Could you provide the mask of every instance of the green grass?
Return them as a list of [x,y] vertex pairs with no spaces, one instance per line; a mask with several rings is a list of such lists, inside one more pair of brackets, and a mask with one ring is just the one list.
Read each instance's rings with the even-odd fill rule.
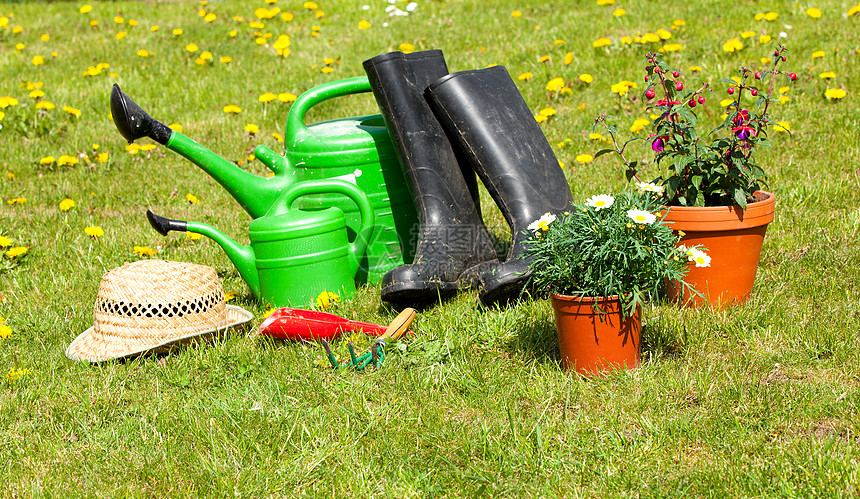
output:
[[[594,2],[422,2],[409,17],[387,17],[384,1],[320,1],[322,21],[295,1],[275,4],[295,14],[293,21],[269,20],[261,33],[291,34],[291,54],[284,59],[256,43],[249,22],[263,2],[222,1],[203,7],[218,17],[206,24],[195,2],[99,2],[89,15],[79,14],[77,1],[0,3],[0,16],[12,15],[8,29],[0,30],[0,93],[20,101],[0,122],[0,233],[30,252],[0,274],[0,313],[14,333],[0,343],[0,370],[30,369],[20,380],[0,380],[0,495],[9,496],[413,496],[700,496],[733,497],[857,496],[860,477],[858,440],[860,275],[857,119],[858,18],[842,18],[851,2],[651,2],[631,2],[620,19]],[[791,56],[785,66],[801,76],[773,117],[791,123],[793,135],[776,136],[776,147],[762,152],[779,205],[767,236],[751,302],[728,311],[684,310],[658,303],[645,310],[641,368],[588,380],[560,371],[549,303],[528,300],[503,310],[479,310],[474,291],[420,313],[404,351],[392,351],[379,371],[337,373],[326,368],[320,347],[274,341],[248,333],[154,357],[97,365],[70,362],[62,353],[71,340],[92,324],[92,308],[102,274],[136,258],[133,245],[160,247],[157,257],[212,265],[258,325],[264,313],[217,244],[155,234],[143,218],[146,207],[165,216],[210,223],[245,244],[248,218],[225,191],[193,165],[163,148],[131,156],[109,117],[109,91],[114,81],[152,114],[232,161],[244,158],[257,143],[281,150],[271,132],[283,133],[288,104],[258,102],[262,92],[299,94],[320,83],[363,74],[361,61],[409,42],[419,49],[441,48],[452,71],[504,64],[513,76],[532,71],[533,79],[517,83],[533,111],[552,106],[559,112],[543,124],[577,199],[623,187],[623,171],[607,157],[579,165],[574,157],[600,149],[586,138],[596,113],[618,115],[622,131],[643,114],[640,104],[618,99],[608,88],[620,80],[641,81],[642,46],[623,47],[620,37],[670,28],[675,18],[687,21],[672,37],[686,48],[667,57],[679,67],[702,66],[701,78],[714,82],[741,64],[754,67],[769,50],[756,42],[757,35],[786,33]],[[379,301],[379,287],[365,287],[335,311],[344,316],[385,323],[396,315]],[[376,105],[368,94],[318,105],[308,121],[374,113]],[[111,160],[64,167],[39,165],[40,157],[92,153],[94,142]],[[26,82],[41,81],[55,109],[35,120]],[[484,191],[483,209],[495,235],[506,238],[503,218]],[[757,33],[738,54],[723,53],[723,43],[749,29]],[[543,88],[556,75],[572,83],[573,95],[551,96]],[[199,67],[184,46],[192,42],[214,54],[214,63]],[[827,102],[823,91],[840,86],[849,92],[841,101]],[[103,61],[111,67],[98,77],[83,77],[84,70]],[[101,225],[106,236],[92,241],[82,229]],[[605,35],[614,41],[609,49],[592,49],[592,41]],[[715,114],[724,87],[717,84],[708,105]],[[778,11],[776,22],[754,21],[755,13]],[[67,196],[78,204],[72,211],[59,212],[58,203]],[[329,75],[319,71],[326,56],[338,61]],[[825,14],[815,21],[803,13],[813,5]],[[595,76],[592,85],[574,83],[581,72]],[[221,112],[231,102],[243,108],[236,117]],[[242,128],[257,123],[261,133],[250,139]],[[82,110],[77,120],[61,110],[65,104]],[[837,73],[829,83],[817,76],[824,70]],[[198,195],[200,204],[188,204],[185,193]],[[155,52],[151,58],[134,55],[140,48]],[[356,29],[362,18],[373,24],[369,30]],[[45,56],[46,65],[32,65],[35,55]],[[24,205],[6,203],[16,197],[28,198]],[[121,11],[123,27],[111,20]],[[248,170],[264,173],[257,161]]]

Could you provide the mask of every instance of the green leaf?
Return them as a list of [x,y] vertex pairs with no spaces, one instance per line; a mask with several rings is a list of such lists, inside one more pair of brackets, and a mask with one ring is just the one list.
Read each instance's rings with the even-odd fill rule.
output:
[[674,167],[675,171],[679,173],[683,171],[686,166],[691,162],[691,158],[688,156],[682,155],[678,155],[674,157]]
[[746,195],[743,189],[735,188],[733,192],[735,202],[743,209],[746,209],[747,204]]
[[616,152],[614,149],[612,149],[606,148],[608,149],[603,149],[598,151],[593,157],[593,159],[596,159],[604,154]]

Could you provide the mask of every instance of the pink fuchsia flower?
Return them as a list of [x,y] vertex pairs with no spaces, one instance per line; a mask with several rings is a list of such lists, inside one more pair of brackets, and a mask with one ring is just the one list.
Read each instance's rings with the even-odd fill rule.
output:
[[749,139],[751,136],[755,136],[755,130],[751,127],[745,125],[733,127],[732,131],[738,139],[745,140]]
[[740,126],[749,123],[750,118],[747,110],[740,110],[733,119],[733,123]]
[[657,101],[656,105],[659,106],[664,106],[677,105],[681,103],[678,101],[669,101],[666,99],[662,99]]
[[665,149],[665,145],[668,138],[669,137],[665,135],[661,135],[663,136],[658,136],[654,138],[651,145],[652,149],[656,152],[661,152]]

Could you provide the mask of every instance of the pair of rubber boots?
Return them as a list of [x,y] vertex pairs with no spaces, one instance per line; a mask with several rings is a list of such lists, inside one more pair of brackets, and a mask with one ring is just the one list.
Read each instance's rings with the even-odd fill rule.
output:
[[[528,261],[520,258],[529,237],[526,227],[547,212],[558,213],[569,208],[572,201],[570,188],[550,145],[506,69],[500,66],[449,74],[441,50],[410,53],[392,52],[369,59],[363,63],[376,99],[396,149],[419,216],[416,251],[413,263],[395,268],[384,275],[381,294],[384,301],[402,305],[429,303],[450,297],[463,288],[480,286],[480,299],[486,306],[504,304],[519,296],[529,278]],[[499,262],[495,246],[481,218],[476,172],[500,209],[511,229],[512,242],[504,263]]]

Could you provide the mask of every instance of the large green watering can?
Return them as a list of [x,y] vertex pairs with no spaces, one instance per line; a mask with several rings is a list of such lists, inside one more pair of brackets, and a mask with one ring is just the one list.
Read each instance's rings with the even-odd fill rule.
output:
[[[305,307],[312,304],[319,294],[327,290],[346,299],[355,293],[355,275],[373,229],[374,211],[367,196],[353,184],[338,179],[300,182],[287,187],[268,212],[250,223],[249,230],[250,245],[242,246],[218,230],[208,225],[196,222],[168,219],[147,211],[147,217],[153,228],[164,236],[170,231],[186,231],[204,235],[212,239],[222,247],[254,294],[261,301],[274,307]],[[359,230],[352,242],[348,240],[345,217],[340,209],[333,207],[308,212],[291,206],[303,195],[339,194],[347,197],[356,205],[360,218]]]
[[[366,252],[360,259],[356,278],[359,283],[376,284],[389,269],[413,260],[415,243],[414,230],[418,223],[417,214],[389,135],[380,115],[344,118],[304,125],[306,114],[314,106],[334,98],[371,91],[366,76],[330,82],[313,88],[302,94],[291,106],[285,129],[285,155],[281,156],[264,145],[257,145],[254,155],[275,174],[269,177],[261,177],[245,171],[186,136],[169,128],[148,115],[115,84],[111,94],[111,108],[114,121],[119,131],[130,143],[140,138],[149,137],[185,157],[204,170],[224,187],[254,219],[262,217],[275,205],[288,187],[303,180],[337,179],[351,183],[366,193],[376,213]],[[340,193],[329,192],[300,197],[296,204],[303,210],[320,210],[335,206],[344,213],[348,232],[352,237],[359,233],[361,216],[354,202]]]

